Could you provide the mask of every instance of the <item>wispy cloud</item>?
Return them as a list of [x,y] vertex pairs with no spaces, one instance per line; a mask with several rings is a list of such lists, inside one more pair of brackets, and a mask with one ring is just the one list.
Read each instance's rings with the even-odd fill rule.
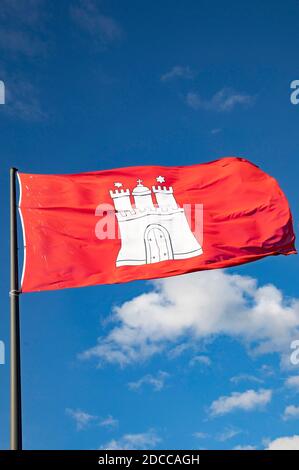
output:
[[262,389],[258,391],[252,390],[248,390],[242,393],[238,392],[234,392],[228,396],[222,396],[216,400],[212,402],[212,403],[209,409],[211,416],[217,416],[222,415],[238,410],[251,411],[258,408],[262,408],[271,401],[272,395],[272,390],[264,390]]
[[77,1],[77,5],[72,5],[70,9],[71,17],[80,28],[90,34],[91,37],[102,45],[107,45],[120,39],[123,35],[123,30],[117,21],[113,18],[102,13],[95,1],[91,0]]
[[230,380],[231,382],[235,384],[239,384],[241,382],[250,382],[263,383],[264,381],[258,377],[255,376],[250,374],[239,374],[239,375],[231,377]]
[[6,29],[0,29],[0,47],[6,51],[21,53],[28,56],[34,56],[44,51],[45,48],[42,42],[26,32]]
[[222,129],[220,128],[215,128],[211,130],[211,134],[214,135],[216,135],[222,132]]
[[[13,56],[13,59],[25,56],[28,58],[45,53],[47,49],[47,43],[45,30],[46,26],[43,0],[2,0],[0,11],[0,49],[3,49],[2,55],[6,55]],[[25,76],[9,70],[7,65],[4,70],[0,70],[1,79],[5,81],[6,95],[6,104],[2,107],[1,112],[31,122],[42,121],[47,118],[48,114],[41,104],[39,96],[39,91],[34,81],[29,81]]]
[[[243,432],[239,429],[234,428],[230,426],[228,427],[227,427],[222,431],[213,435],[213,437],[216,441],[223,442],[229,440],[242,433]],[[207,433],[203,432],[196,432],[192,435],[197,439],[201,439],[199,440],[211,438],[211,435]]]
[[190,107],[195,110],[203,109],[208,110],[222,112],[227,112],[232,111],[235,107],[239,106],[243,106],[247,107],[253,104],[255,100],[255,97],[244,93],[238,92],[231,88],[223,88],[212,96],[212,98],[208,100],[201,97],[201,95],[196,92],[189,92],[186,96],[186,104]]
[[299,450],[299,435],[292,435],[294,436],[290,436],[280,437],[275,439],[268,443],[266,450]]
[[[144,360],[156,354],[171,350],[184,339],[196,347],[207,340],[215,339],[219,335],[228,335],[242,342],[253,354],[281,353],[283,357],[289,357],[289,344],[299,333],[299,299],[284,298],[283,293],[273,285],[258,286],[257,281],[250,277],[237,275],[217,270],[159,280],[152,282],[153,289],[138,296],[113,309],[112,319],[115,323],[106,337],[99,338],[98,344],[80,354],[81,359],[96,359],[101,363],[117,363],[122,366]],[[186,293],[183,297],[180,292]],[[214,296],[217,289],[218,295]]]
[[65,413],[73,419],[76,425],[77,430],[82,430],[86,428],[91,424],[107,428],[113,428],[117,427],[119,423],[117,419],[115,419],[111,414],[106,417],[100,418],[98,416],[90,414],[87,412],[80,409],[76,409],[66,408]]
[[40,0],[2,0],[0,11],[0,47],[3,51],[32,57],[45,52],[47,48],[47,43],[43,29],[45,16],[43,12],[44,10],[44,1]]
[[168,355],[168,356],[170,359],[174,359],[180,356],[194,346],[192,344],[184,343],[184,342],[182,343],[177,345],[169,350]]
[[286,379],[285,384],[287,387],[293,389],[294,391],[299,393],[299,375],[293,375],[295,376],[291,376]]
[[234,447],[233,450],[255,450],[256,448],[255,446],[249,445],[238,445]]
[[136,450],[143,449],[141,450],[149,449],[153,449],[161,440],[153,430],[148,430],[150,431],[144,433],[128,434],[124,435],[118,439],[113,439],[108,442],[99,448],[101,449],[108,450]]
[[224,442],[233,438],[238,435],[242,433],[242,431],[241,430],[230,427],[227,427],[220,433],[216,435],[216,440],[221,441],[219,442]]
[[181,66],[177,65],[165,73],[161,75],[160,80],[163,82],[171,81],[178,78],[183,79],[193,79],[196,75],[194,71],[188,66]]
[[263,364],[260,368],[259,371],[262,376],[267,377],[273,377],[275,375],[275,371],[273,367],[271,365],[267,364]]
[[36,86],[23,77],[19,77],[13,74],[6,73],[5,71],[2,71],[2,75],[4,79],[6,96],[5,105],[0,109],[9,116],[31,122],[38,122],[46,120],[49,114],[43,109],[40,99],[40,94]]
[[284,411],[283,418],[284,420],[295,419],[299,419],[299,406],[290,405],[286,407]]
[[103,427],[110,428],[117,427],[119,423],[117,419],[113,418],[114,417],[110,415],[105,418],[100,419],[99,421],[99,425]]
[[66,414],[70,416],[75,422],[77,430],[81,430],[86,428],[90,423],[95,421],[96,419],[97,421],[97,416],[92,415],[79,409],[75,409],[66,408]]
[[151,386],[152,386],[155,391],[160,391],[164,388],[166,379],[170,376],[169,375],[168,373],[163,371],[159,371],[157,375],[148,374],[138,380],[134,382],[130,382],[128,385],[131,390],[136,390],[140,389],[143,385],[147,384]]
[[196,365],[197,364],[205,365],[206,366],[210,366],[212,362],[210,358],[208,356],[204,355],[197,355],[193,357],[192,357],[190,361],[189,360],[189,364],[191,367]]
[[43,12],[42,8],[44,5],[44,0],[1,0],[0,19],[7,21],[13,20],[16,22],[20,22],[24,24],[32,25],[37,23],[41,20],[43,16]]
[[204,432],[197,432],[193,433],[193,436],[198,439],[207,439],[209,436],[209,434]]

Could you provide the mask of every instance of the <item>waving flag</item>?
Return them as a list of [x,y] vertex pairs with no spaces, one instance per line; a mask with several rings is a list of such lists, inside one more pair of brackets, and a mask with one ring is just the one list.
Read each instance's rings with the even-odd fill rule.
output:
[[20,191],[20,213],[22,221],[24,242],[24,263],[21,283],[23,292],[83,286],[171,276],[194,271],[227,267],[249,262],[271,255],[296,253],[291,213],[286,198],[275,180],[249,161],[241,158],[227,157],[210,163],[177,167],[147,166],[132,167],[88,173],[64,175],[43,175],[19,173]]

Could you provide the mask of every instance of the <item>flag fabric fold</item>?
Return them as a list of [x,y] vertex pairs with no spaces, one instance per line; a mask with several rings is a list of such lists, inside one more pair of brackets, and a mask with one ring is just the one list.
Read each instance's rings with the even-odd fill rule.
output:
[[133,280],[166,277],[196,271],[234,266],[272,255],[296,253],[292,218],[288,202],[276,180],[244,158],[227,157],[208,163],[180,167],[150,166],[131,167],[87,173],[63,175],[44,175],[19,173],[20,195],[19,209],[23,228],[24,256],[21,290],[27,292],[125,282]]

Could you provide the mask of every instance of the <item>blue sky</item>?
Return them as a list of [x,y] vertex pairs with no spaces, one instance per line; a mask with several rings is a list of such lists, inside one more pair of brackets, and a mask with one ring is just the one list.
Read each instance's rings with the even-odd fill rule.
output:
[[[6,365],[0,365],[0,449],[9,447],[9,342],[8,172],[11,165],[29,173],[67,173],[143,164],[176,165],[199,163],[230,155],[244,156],[275,177],[288,197],[298,231],[298,143],[299,107],[290,103],[290,82],[299,78],[298,49],[299,45],[298,2],[293,0],[283,2],[191,1],[90,1],[2,0],[0,10],[0,78],[6,86],[6,104],[0,106],[2,227],[0,337],[6,344]],[[22,295],[21,299],[24,444],[25,449],[94,449],[98,448],[217,449],[299,445],[298,429],[299,415],[299,368],[289,363],[290,343],[299,336],[298,257],[290,256],[267,259],[237,268],[154,282],[144,282]]]

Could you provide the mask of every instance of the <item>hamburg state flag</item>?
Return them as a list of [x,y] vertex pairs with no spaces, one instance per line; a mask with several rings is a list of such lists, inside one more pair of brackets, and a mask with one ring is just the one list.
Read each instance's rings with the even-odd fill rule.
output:
[[196,271],[234,266],[272,255],[296,253],[292,217],[286,198],[275,180],[253,164],[243,158],[227,157],[209,163],[175,167],[149,166],[130,167],[89,173],[61,175],[45,175],[18,173],[20,188],[19,210],[22,222],[24,243],[24,258],[21,285],[22,292],[38,291],[110,283],[119,283],[133,280],[165,277]]

